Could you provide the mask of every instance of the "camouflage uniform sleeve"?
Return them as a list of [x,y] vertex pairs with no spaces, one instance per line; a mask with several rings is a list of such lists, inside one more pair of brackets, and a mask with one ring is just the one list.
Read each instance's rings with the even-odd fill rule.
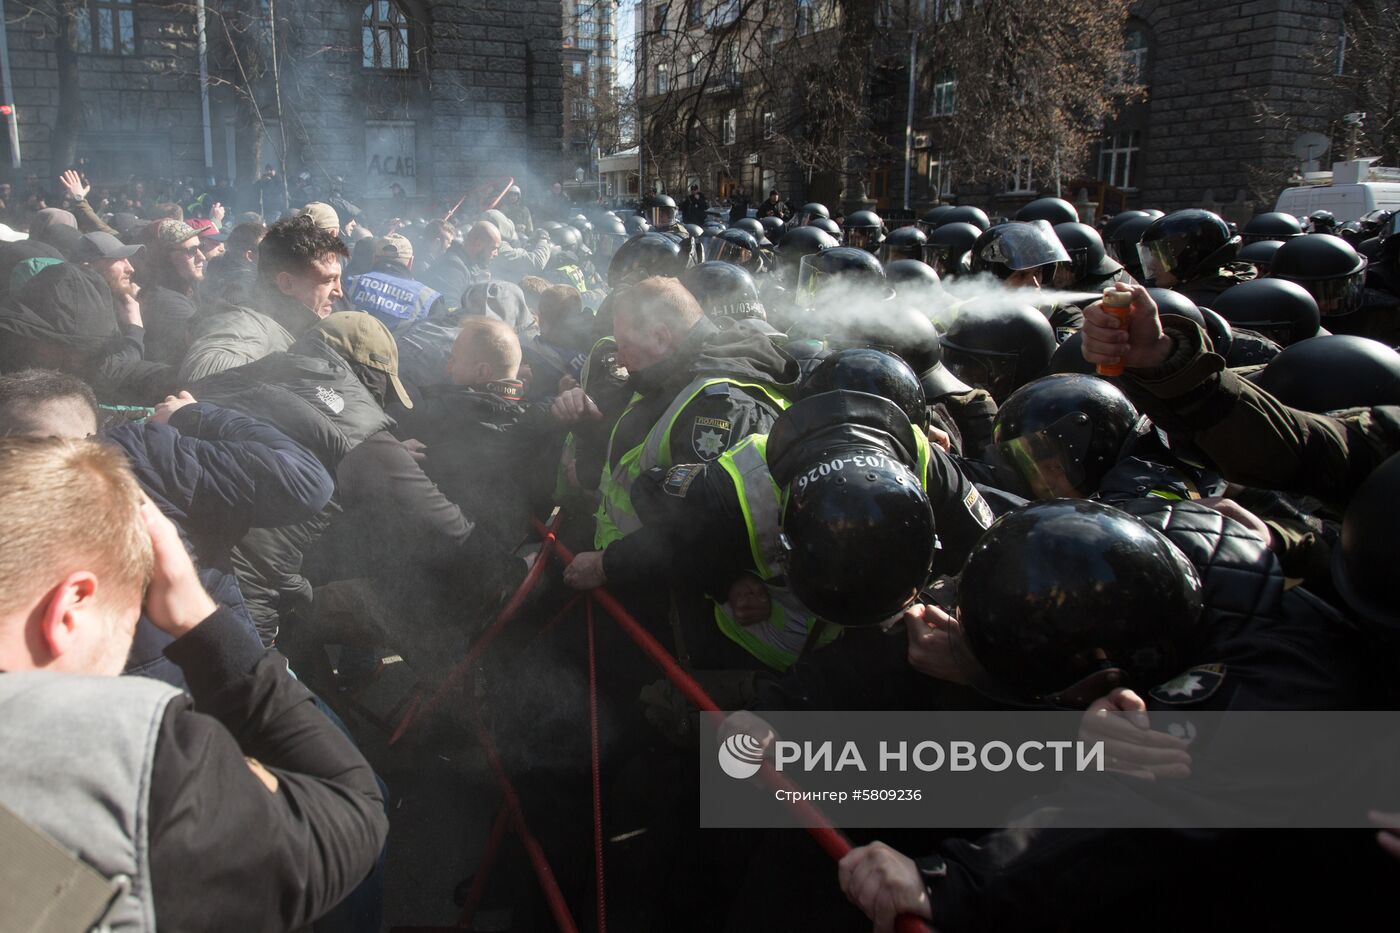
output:
[[1122,381],[1130,396],[1159,424],[1170,431],[1190,431],[1197,446],[1213,460],[1227,479],[1242,485],[1304,493],[1334,504],[1344,504],[1364,478],[1391,454],[1400,451],[1400,408],[1384,407],[1320,415],[1292,409],[1226,367],[1222,358],[1206,349],[1204,334],[1197,325],[1169,318],[1168,329],[1178,343],[1173,356],[1162,369],[1136,372]]

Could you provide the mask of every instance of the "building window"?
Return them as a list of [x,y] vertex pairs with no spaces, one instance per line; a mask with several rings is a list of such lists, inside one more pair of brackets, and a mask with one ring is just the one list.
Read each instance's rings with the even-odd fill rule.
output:
[[770,140],[775,139],[777,134],[776,127],[776,114],[773,112],[765,112],[762,116],[763,139]]
[[953,192],[952,163],[942,159],[941,152],[938,159],[930,159],[927,164],[927,182],[930,190],[940,198],[952,196]]
[[1008,179],[1006,193],[1023,193],[1035,191],[1033,170],[1029,158],[1022,158],[1015,159]]
[[951,70],[944,70],[934,81],[932,94],[931,109],[931,116],[950,116],[955,114],[956,108],[956,90],[957,82]]
[[796,36],[806,36],[815,30],[815,0],[796,0],[795,25]]
[[669,11],[669,4],[664,3],[657,6],[654,11],[653,18],[653,30],[657,37],[663,38],[667,35]]
[[1100,144],[1099,167],[1099,179],[1114,187],[1122,189],[1131,189],[1136,187],[1138,171],[1137,163],[1139,152],[1139,132],[1135,130],[1123,130],[1111,134]]
[[734,145],[737,138],[737,109],[731,108],[726,113],[723,125],[723,145]]
[[571,74],[576,77],[582,77],[584,72],[584,66],[582,62],[576,61],[572,61],[570,65]]
[[699,52],[691,53],[689,60],[689,79],[688,83],[692,86],[698,85],[701,80],[702,73],[703,57]]
[[688,7],[688,23],[693,26],[700,25],[704,19],[704,14],[705,0],[690,0]]
[[670,88],[669,75],[669,68],[667,64],[661,63],[656,66],[655,71],[655,94],[662,95],[669,93]]
[[411,66],[408,21],[401,8],[391,0],[375,0],[365,8],[362,20],[362,64],[364,68],[384,70],[408,70]]
[[1148,47],[1147,38],[1144,32],[1138,28],[1127,32],[1123,53],[1123,68],[1122,77],[1124,85],[1139,85],[1146,84]]
[[955,22],[962,18],[962,0],[935,0],[934,18],[936,23],[943,24]]
[[767,55],[770,59],[776,56],[778,47],[784,40],[784,28],[780,25],[776,25],[769,28],[764,38],[764,44]]
[[135,38],[134,15],[132,0],[88,0],[80,5],[76,15],[77,35],[77,45],[80,52],[116,55],[130,55],[135,53]]

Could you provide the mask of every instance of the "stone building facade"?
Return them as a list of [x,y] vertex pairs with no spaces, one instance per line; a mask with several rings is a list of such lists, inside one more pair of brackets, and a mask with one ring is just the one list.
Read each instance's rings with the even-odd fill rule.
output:
[[[1136,0],[1124,30],[1124,66],[1135,70],[1146,96],[1124,106],[1082,168],[1065,172],[1060,193],[1072,200],[1081,189],[1104,211],[1148,205],[1168,209],[1208,204],[1230,215],[1257,210],[1292,171],[1306,168],[1293,157],[1294,142],[1304,131],[1336,136],[1341,113],[1334,113],[1317,74],[1320,35],[1337,35],[1346,0]],[[772,141],[792,124],[780,101],[762,101],[749,92],[743,64],[733,85],[706,89],[701,122],[711,158],[648,165],[648,174],[668,184],[693,180],[715,193],[737,188],[756,192],[776,184],[790,202],[840,199],[842,179],[814,177],[783,158]],[[979,204],[994,214],[1010,214],[1030,199],[1052,192],[1053,182],[1008,167],[1002,182],[969,184],[959,166],[939,152],[940,119],[957,107],[956,75],[948,74],[916,90],[910,203],[916,211],[940,201]],[[875,67],[871,75],[870,110],[893,158],[869,167],[865,191],[879,209],[895,213],[904,203],[903,159],[907,90],[908,30],[886,2],[876,7]],[[675,105],[676,92],[664,96],[657,88],[697,65],[652,59],[638,79],[652,110]],[[803,36],[803,21],[820,25],[831,0],[794,0],[788,16],[775,18],[773,31],[784,40]],[[661,21],[674,21],[678,4],[649,0],[639,27],[651,35],[675,32]]]
[[[510,176],[541,191],[558,178],[561,128],[561,8],[558,0],[485,0],[481,2],[406,0],[209,0],[207,14],[210,121],[207,150],[201,104],[196,6],[184,0],[87,0],[78,9],[77,80],[82,116],[76,151],[99,183],[137,176],[211,179],[246,189],[270,163],[293,179],[305,171],[322,191],[339,175],[347,198],[370,206],[398,198],[425,209]],[[11,74],[24,166],[10,175],[51,177],[65,166],[51,164],[61,98],[53,6],[26,6],[12,0],[6,6]],[[276,81],[270,64],[274,34],[278,53]]]

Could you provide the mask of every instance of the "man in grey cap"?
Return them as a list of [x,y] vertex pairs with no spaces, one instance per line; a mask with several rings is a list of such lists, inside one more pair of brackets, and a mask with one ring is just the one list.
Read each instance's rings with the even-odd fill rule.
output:
[[106,283],[111,291],[114,311],[119,322],[133,327],[145,327],[138,299],[139,287],[133,279],[134,268],[131,260],[144,250],[143,245],[126,245],[110,233],[94,232],[83,235],[78,242],[74,257],[75,261],[97,273]]

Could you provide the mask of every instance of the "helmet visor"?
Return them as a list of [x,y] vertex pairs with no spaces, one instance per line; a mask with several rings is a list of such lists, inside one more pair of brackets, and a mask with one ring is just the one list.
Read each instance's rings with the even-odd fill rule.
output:
[[717,238],[711,241],[709,253],[709,258],[714,261],[725,262],[738,265],[746,265],[752,258],[752,251],[736,243],[721,238]]
[[1031,222],[1016,222],[1003,225],[998,234],[981,248],[979,257],[986,266],[1002,266],[1012,271],[1021,271],[1057,263],[1068,263],[1070,258],[1048,221],[1038,220]]
[[1163,239],[1139,243],[1135,246],[1144,277],[1151,281],[1158,281],[1164,273],[1171,273],[1176,267],[1176,252],[1170,239]]
[[1021,436],[997,445],[998,452],[1025,482],[1039,500],[1059,498],[1078,498],[1092,494],[1094,490],[1084,488],[1086,476],[1085,468],[1086,456],[1094,427],[1086,414],[1075,412],[1064,416],[1042,431]]
[[845,245],[869,251],[873,251],[881,241],[880,229],[876,227],[853,227],[846,230]]
[[1325,318],[1347,315],[1359,310],[1364,299],[1364,285],[1367,262],[1363,256],[1361,267],[1355,272],[1345,276],[1323,279],[1295,281],[1309,291],[1317,302],[1320,314]]
[[659,205],[653,207],[648,210],[648,221],[651,226],[656,227],[664,227],[672,225],[675,221],[676,215],[676,209],[665,205]]
[[810,306],[814,304],[818,294],[834,277],[831,273],[821,270],[813,260],[813,255],[801,257],[797,280],[796,299],[799,306]]

